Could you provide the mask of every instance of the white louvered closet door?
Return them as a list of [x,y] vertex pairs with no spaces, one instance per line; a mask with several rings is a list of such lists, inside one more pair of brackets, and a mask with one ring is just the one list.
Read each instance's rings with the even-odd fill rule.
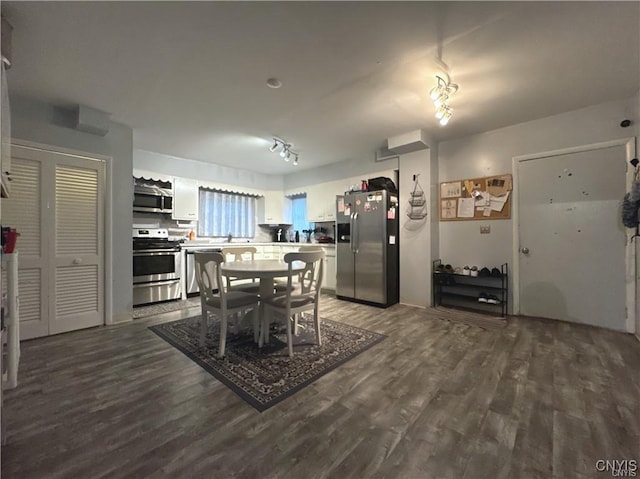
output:
[[16,172],[12,187],[11,197],[3,201],[3,224],[16,228],[20,234],[17,244],[19,255],[19,292],[21,340],[104,324],[104,166],[102,161],[32,148],[13,145],[12,151],[12,170]]
[[[45,193],[41,184],[42,172],[42,163],[35,151],[13,146],[12,151],[12,188],[10,197],[2,200],[2,223],[15,229],[20,233],[16,249],[19,255],[19,267],[18,282],[20,333],[21,340],[48,335],[49,330],[48,313],[49,294],[46,262],[47,258],[46,244],[42,240],[42,229],[43,217],[42,212],[46,210]],[[6,277],[3,276],[2,282],[6,285]]]
[[55,220],[53,244],[54,266],[50,271],[53,286],[54,310],[50,318],[50,334],[64,332],[103,324],[104,301],[103,288],[103,206],[102,167],[100,162],[71,157],[58,158],[55,165]]

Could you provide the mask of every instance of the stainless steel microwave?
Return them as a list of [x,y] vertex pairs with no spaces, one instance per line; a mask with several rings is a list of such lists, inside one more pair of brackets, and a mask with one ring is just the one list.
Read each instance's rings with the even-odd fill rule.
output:
[[172,213],[173,205],[172,189],[149,185],[135,185],[134,188],[133,211],[136,212],[159,213]]

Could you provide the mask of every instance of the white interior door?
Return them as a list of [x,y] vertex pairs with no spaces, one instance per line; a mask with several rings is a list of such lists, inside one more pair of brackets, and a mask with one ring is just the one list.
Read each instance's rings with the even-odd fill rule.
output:
[[16,247],[19,253],[19,289],[21,338],[26,339],[104,324],[104,163],[99,160],[15,145],[12,149],[12,168],[15,173],[11,197],[3,201],[3,223],[16,228],[21,233]]
[[53,240],[53,266],[50,270],[55,310],[50,317],[49,333],[52,334],[104,324],[103,265],[103,223],[102,162],[73,157],[63,156],[57,159],[55,166],[55,209],[53,217],[55,234]]
[[47,258],[47,246],[43,239],[43,217],[42,212],[46,210],[46,202],[42,184],[42,164],[35,151],[12,146],[12,182],[11,197],[2,200],[2,224],[15,228],[20,233],[16,248],[19,253],[19,269],[18,280],[20,336],[23,340],[48,335],[48,314],[49,292],[46,264]]
[[626,189],[626,150],[623,145],[542,158],[529,159],[518,163],[519,241],[519,314],[564,320],[621,330],[626,330],[626,265],[625,260],[626,234],[620,219],[620,205]]

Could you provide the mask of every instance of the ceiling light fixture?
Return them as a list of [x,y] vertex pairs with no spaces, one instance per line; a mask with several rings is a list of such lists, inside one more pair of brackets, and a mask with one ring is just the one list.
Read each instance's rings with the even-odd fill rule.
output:
[[284,161],[289,162],[292,155],[294,156],[293,165],[296,166],[298,165],[299,154],[291,149],[292,145],[281,139],[276,137],[273,137],[274,144],[269,148],[271,152],[275,152],[278,148],[282,148],[279,154]]
[[431,89],[429,94],[434,103],[436,110],[435,117],[439,120],[441,125],[443,126],[447,124],[452,115],[453,110],[449,107],[447,103],[450,99],[458,90],[458,85],[450,82],[450,77],[445,73],[436,75],[437,82],[436,86]]

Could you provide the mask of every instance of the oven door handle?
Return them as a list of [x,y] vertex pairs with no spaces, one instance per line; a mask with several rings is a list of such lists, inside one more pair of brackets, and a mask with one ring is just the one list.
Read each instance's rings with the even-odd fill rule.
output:
[[180,250],[178,249],[173,249],[169,250],[165,249],[153,249],[149,250],[133,250],[133,255],[143,256],[144,255],[149,255],[168,254],[175,254],[180,252]]
[[143,288],[151,286],[167,285],[180,283],[182,281],[179,279],[175,280],[166,280],[154,281],[143,283],[139,283],[133,284],[133,289],[139,288]]

